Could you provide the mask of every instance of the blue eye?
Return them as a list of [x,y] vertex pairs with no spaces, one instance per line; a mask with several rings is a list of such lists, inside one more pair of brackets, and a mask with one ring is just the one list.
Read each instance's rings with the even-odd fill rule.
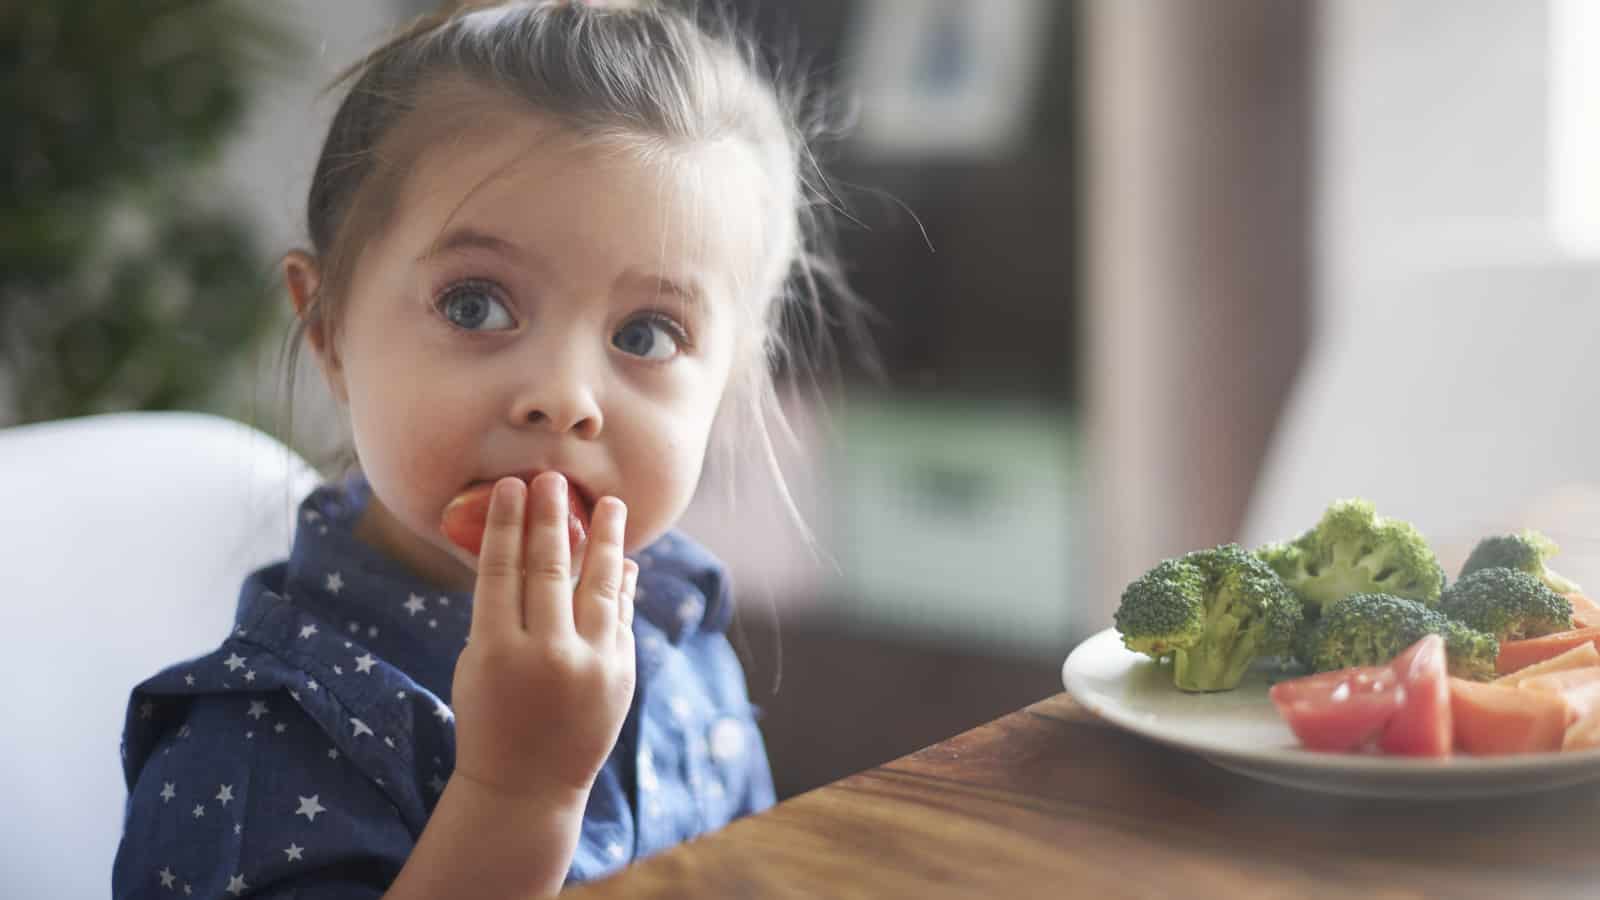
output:
[[449,288],[439,299],[436,304],[439,311],[451,324],[468,331],[486,331],[506,330],[515,326],[515,322],[502,302],[495,295],[492,286],[479,282],[465,282]]
[[687,337],[683,329],[670,319],[659,315],[649,315],[631,320],[620,328],[612,338],[613,346],[630,355],[653,361],[665,361],[674,358],[687,343]]

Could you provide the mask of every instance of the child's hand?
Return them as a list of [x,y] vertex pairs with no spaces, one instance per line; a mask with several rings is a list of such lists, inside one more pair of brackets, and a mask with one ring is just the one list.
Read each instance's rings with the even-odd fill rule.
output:
[[612,748],[631,703],[635,678],[632,616],[638,565],[622,556],[626,506],[613,496],[601,499],[595,507],[578,583],[572,582],[565,479],[557,473],[543,473],[526,487],[518,478],[503,478],[494,486],[478,565],[469,641],[457,664],[452,688],[457,725],[456,774],[507,794],[550,794],[584,803],[592,782]]

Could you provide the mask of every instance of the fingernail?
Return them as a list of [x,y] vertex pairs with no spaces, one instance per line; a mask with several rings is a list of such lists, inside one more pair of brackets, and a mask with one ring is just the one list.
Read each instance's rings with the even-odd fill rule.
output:
[[496,482],[494,489],[496,495],[501,503],[514,502],[520,494],[520,480],[513,478],[503,478]]
[[617,498],[605,498],[601,504],[601,514],[605,519],[605,524],[608,529],[620,532],[624,527],[626,512],[625,504]]
[[552,477],[548,478],[544,489],[545,495],[548,499],[557,504],[555,509],[560,512],[565,512],[568,491],[565,477],[558,473],[554,473]]

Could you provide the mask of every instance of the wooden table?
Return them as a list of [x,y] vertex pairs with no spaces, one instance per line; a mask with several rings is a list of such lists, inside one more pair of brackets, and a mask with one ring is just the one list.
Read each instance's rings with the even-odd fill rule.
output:
[[983,898],[990,900],[1036,897],[1389,897],[1511,898],[1600,896],[1600,790],[1592,787],[1518,798],[1443,802],[1375,801],[1319,795],[1260,783],[1105,725],[1062,694],[896,761],[805,794],[571,893],[582,900],[613,897]]

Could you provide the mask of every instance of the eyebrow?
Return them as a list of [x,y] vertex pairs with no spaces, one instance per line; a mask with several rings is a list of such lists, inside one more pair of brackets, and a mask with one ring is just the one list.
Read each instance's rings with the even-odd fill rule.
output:
[[709,309],[703,293],[692,279],[685,282],[652,273],[643,273],[630,269],[618,278],[616,288],[624,288],[641,293],[670,296],[691,310],[700,313],[707,313]]
[[[546,268],[542,259],[531,249],[487,232],[468,226],[460,226],[449,230],[423,252],[417,261],[423,261],[432,255],[472,249],[487,250],[537,268]],[[694,279],[678,280],[661,275],[630,268],[617,279],[613,289],[625,289],[640,293],[670,296],[692,311],[707,315],[711,311],[703,292]]]
[[432,255],[468,249],[479,249],[488,250],[524,263],[542,265],[542,261],[527,248],[492,234],[469,227],[463,226],[449,230],[425,250],[417,261],[421,261]]

